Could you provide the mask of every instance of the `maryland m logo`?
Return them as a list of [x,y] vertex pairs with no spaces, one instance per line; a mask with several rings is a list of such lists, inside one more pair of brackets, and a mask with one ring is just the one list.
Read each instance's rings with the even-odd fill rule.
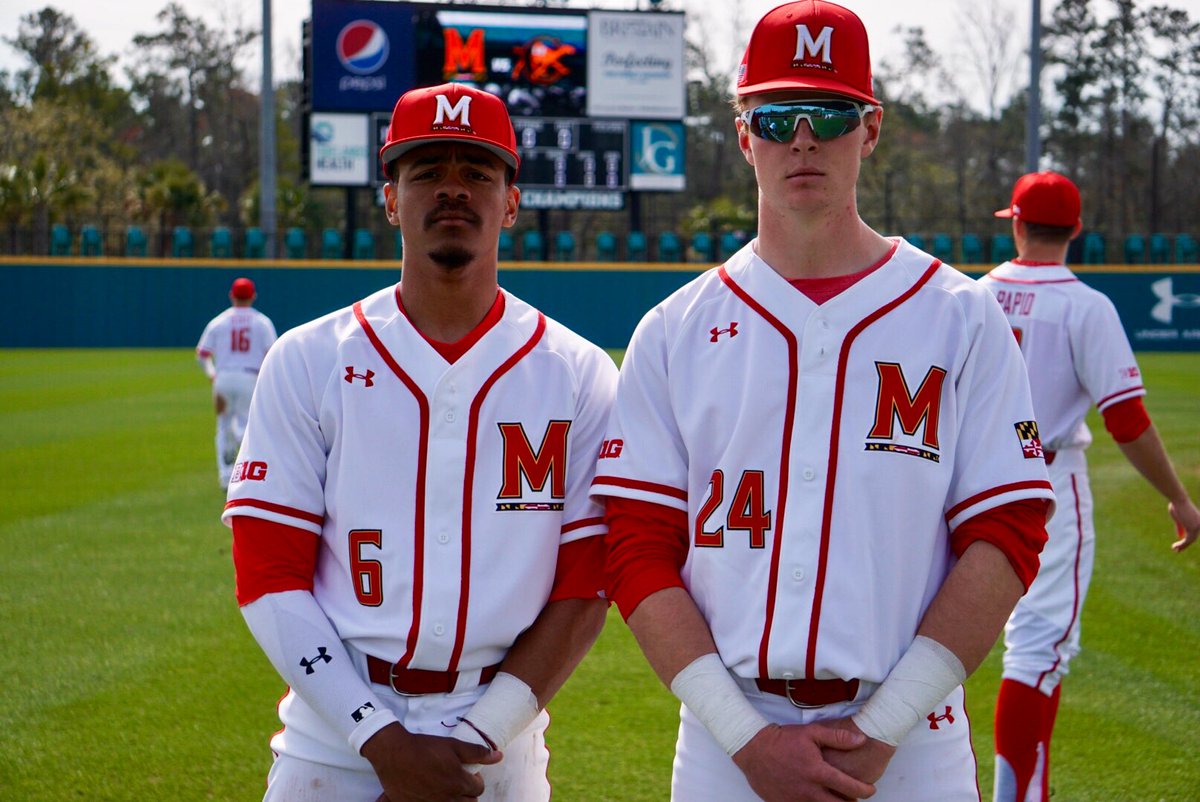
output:
[[939,448],[938,431],[942,389],[947,370],[932,365],[914,395],[910,393],[900,365],[894,363],[876,362],[879,383],[874,424],[867,439],[891,441],[895,439],[894,426],[898,422],[904,435],[913,436],[921,429],[921,443],[932,451],[890,443],[867,443],[866,450],[877,451],[883,450],[909,454],[937,461],[939,456],[933,452]]
[[796,24],[797,40],[794,62],[805,62],[808,58],[819,59],[824,64],[831,64],[831,42],[833,31],[832,27],[826,26],[814,38],[806,24]]
[[566,494],[567,440],[571,420],[554,420],[549,423],[540,445],[535,451],[521,423],[498,423],[503,442],[502,483],[498,499],[518,499],[523,496],[526,484],[532,492],[542,492],[549,480],[551,499],[564,499]]
[[485,59],[485,33],[483,29],[471,30],[465,43],[459,30],[450,27],[443,29],[444,49],[443,77],[445,81],[459,80],[467,80],[482,81],[486,78]]

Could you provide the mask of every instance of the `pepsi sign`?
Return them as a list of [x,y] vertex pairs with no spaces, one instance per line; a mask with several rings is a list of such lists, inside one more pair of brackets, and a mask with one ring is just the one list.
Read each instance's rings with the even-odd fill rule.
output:
[[353,111],[366,112],[392,108],[400,95],[415,84],[415,55],[412,48],[414,11],[411,3],[349,2],[342,0],[314,0],[312,8],[310,73],[313,111]]

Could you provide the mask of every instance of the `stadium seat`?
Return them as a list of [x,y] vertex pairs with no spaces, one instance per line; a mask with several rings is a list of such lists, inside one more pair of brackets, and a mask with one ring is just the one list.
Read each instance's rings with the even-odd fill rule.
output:
[[1102,233],[1096,232],[1088,232],[1084,234],[1083,243],[1082,263],[1086,264],[1103,264],[1107,263],[1107,250],[1106,241]]
[[498,249],[498,256],[499,260],[508,261],[515,259],[515,242],[511,233],[507,231],[501,231],[499,236]]
[[352,257],[356,260],[370,260],[376,258],[376,247],[374,234],[369,229],[363,228],[357,228],[354,232],[352,246]]
[[616,261],[617,257],[617,239],[615,235],[608,231],[602,231],[597,234],[595,246],[596,246],[596,257],[597,261],[608,262]]
[[1175,237],[1175,262],[1181,264],[1195,264],[1200,258],[1200,246],[1198,246],[1197,240],[1190,235],[1181,233]]
[[103,253],[103,241],[99,230],[96,226],[88,224],[81,227],[79,252],[81,256],[101,256]]
[[1015,243],[1011,234],[997,234],[992,236],[991,240],[990,259],[991,263],[998,264],[1010,260],[1016,257]]
[[285,253],[287,258],[292,259],[304,259],[307,255],[307,238],[305,230],[300,227],[291,227],[286,231],[285,238]]
[[969,233],[963,235],[961,241],[961,248],[962,252],[961,261],[964,264],[984,264],[984,251],[982,242],[978,236],[974,234]]
[[632,231],[628,233],[626,240],[626,255],[627,261],[634,262],[644,262],[648,259],[647,245],[647,241],[644,233],[640,231]]
[[903,238],[915,247],[922,250],[926,250],[926,242],[924,237],[918,234],[906,234]]
[[70,256],[72,247],[69,228],[64,224],[59,223],[52,226],[50,234],[49,253],[53,256]]
[[674,232],[667,231],[660,233],[658,238],[657,249],[657,257],[659,262],[678,262],[683,261],[682,246],[678,237]]
[[244,258],[251,259],[260,259],[265,257],[266,247],[266,241],[263,231],[257,227],[250,227],[245,230]]
[[1131,234],[1126,236],[1123,246],[1124,260],[1126,264],[1142,264],[1146,263],[1147,254],[1146,241],[1144,236],[1140,234]]
[[730,231],[725,231],[719,238],[719,259],[722,263],[727,260],[742,247],[744,243],[741,238],[737,233]]
[[710,262],[714,261],[713,245],[711,235],[706,232],[698,232],[693,235],[691,242],[692,249],[695,253],[697,260],[703,262]]
[[544,241],[541,232],[535,229],[525,231],[522,237],[522,258],[527,261],[541,261],[545,259],[544,250]]
[[339,259],[343,258],[344,252],[344,245],[342,235],[339,229],[328,227],[322,231],[320,258],[325,259]]
[[147,238],[143,230],[138,225],[129,225],[126,230],[125,251],[125,256],[130,257],[145,257],[147,254]]
[[190,228],[186,226],[176,226],[173,231],[172,238],[172,256],[178,258],[189,258],[195,255],[194,237]]
[[1166,234],[1160,233],[1155,233],[1151,235],[1149,243],[1150,249],[1150,262],[1154,264],[1166,264],[1172,261],[1171,256],[1172,248],[1170,239]]
[[954,254],[953,239],[947,234],[941,233],[937,233],[932,236],[930,254],[945,263],[954,263]]
[[572,232],[565,230],[561,230],[556,233],[554,243],[555,259],[559,261],[572,261],[575,257],[575,251],[576,245],[575,238]]
[[213,229],[210,238],[210,255],[214,258],[233,258],[232,236],[230,230],[226,227],[220,226]]

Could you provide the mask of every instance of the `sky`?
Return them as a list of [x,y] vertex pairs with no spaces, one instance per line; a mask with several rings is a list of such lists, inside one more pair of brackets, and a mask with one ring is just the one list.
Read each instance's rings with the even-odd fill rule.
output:
[[[923,26],[929,46],[961,81],[968,96],[978,96],[978,84],[970,71],[957,65],[958,58],[968,63],[970,26],[997,8],[1009,18],[1017,50],[1024,50],[1029,31],[1032,0],[923,0],[919,15],[911,10],[918,4],[899,0],[842,0],[862,18],[868,30],[877,72],[882,61],[897,61],[903,51],[899,28]],[[49,5],[68,14],[97,41],[101,53],[117,55],[123,63],[129,63],[133,35],[160,30],[155,17],[170,0],[121,0],[119,13],[114,13],[114,4],[95,0],[0,0],[0,39],[14,36],[21,17]],[[733,73],[754,22],[767,11],[779,4],[779,0],[663,0],[662,9],[686,11],[690,37],[702,33],[719,65]],[[276,80],[298,77],[300,70],[300,24],[311,13],[310,1],[272,2],[273,69]],[[262,0],[177,0],[191,16],[196,14],[214,26],[259,27],[262,14]],[[566,8],[607,8],[625,10],[648,7],[648,0],[568,0]],[[11,71],[22,64],[13,49],[0,41],[0,68]],[[1200,0],[1165,0],[1168,5],[1188,11],[1192,19],[1200,19]],[[247,59],[246,71],[257,79],[261,67],[257,52]],[[1023,82],[1028,66],[1018,56],[1019,65],[1013,67],[1014,79]],[[1041,0],[1043,19],[1047,19],[1057,0]],[[1104,0],[1095,3],[1098,15],[1105,16],[1112,4]],[[1141,0],[1140,5],[1149,6],[1152,0]],[[487,0],[500,5],[502,0]]]

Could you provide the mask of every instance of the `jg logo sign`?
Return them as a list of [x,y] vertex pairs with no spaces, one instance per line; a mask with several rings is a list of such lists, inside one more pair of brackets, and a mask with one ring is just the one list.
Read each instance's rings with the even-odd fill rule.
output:
[[630,187],[635,190],[681,191],[685,189],[685,140],[683,123],[677,122],[635,122],[631,123],[632,164],[630,178]]

